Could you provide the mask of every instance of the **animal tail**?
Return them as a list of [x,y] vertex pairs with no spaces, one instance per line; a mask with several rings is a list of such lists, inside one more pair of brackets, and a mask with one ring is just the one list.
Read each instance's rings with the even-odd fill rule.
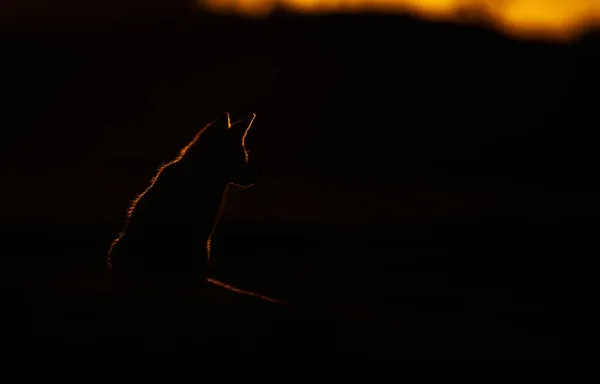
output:
[[283,301],[279,300],[268,297],[255,292],[244,290],[230,285],[220,281],[212,278],[208,278],[207,280],[209,283],[221,288],[223,288],[236,293],[257,298],[269,302],[279,304],[287,304]]

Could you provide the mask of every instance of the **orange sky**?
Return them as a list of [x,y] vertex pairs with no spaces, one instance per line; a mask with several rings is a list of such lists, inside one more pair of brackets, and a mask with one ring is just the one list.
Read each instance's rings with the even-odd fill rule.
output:
[[239,13],[251,16],[261,16],[268,15],[276,5],[295,12],[323,14],[333,12],[353,12],[374,11],[390,13],[407,13],[429,19],[459,21],[464,20],[465,13],[483,15],[499,29],[512,35],[523,36],[560,38],[569,38],[593,24],[600,25],[600,0],[196,0],[202,5],[214,11]]

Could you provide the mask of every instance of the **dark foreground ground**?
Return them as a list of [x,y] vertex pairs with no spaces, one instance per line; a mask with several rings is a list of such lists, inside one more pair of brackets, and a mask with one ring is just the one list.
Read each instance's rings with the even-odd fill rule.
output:
[[[71,234],[71,248],[63,247],[62,261],[40,259],[15,267],[20,284],[18,311],[14,312],[17,331],[7,336],[12,340],[37,344],[102,344],[135,346],[166,343],[210,345],[211,349],[243,353],[272,354],[308,352],[312,355],[459,359],[518,358],[566,358],[583,353],[585,345],[592,341],[594,289],[591,285],[593,271],[584,272],[586,226],[572,222],[572,229],[579,233],[580,243],[565,243],[557,236],[553,247],[540,246],[537,240],[556,234],[558,222],[517,222],[499,218],[494,222],[465,223],[417,229],[397,228],[372,232],[355,229],[334,232],[325,226],[270,226],[266,223],[224,223],[217,238],[214,276],[222,281],[286,301],[286,305],[274,304],[212,286],[206,299],[176,303],[128,301],[117,294],[102,269],[103,239],[95,232]],[[32,256],[34,248],[57,247],[65,236],[46,232],[37,240],[21,240]],[[95,257],[82,258],[78,256],[85,246]],[[555,257],[557,253],[570,261],[567,265]],[[355,256],[365,254],[363,261]]]

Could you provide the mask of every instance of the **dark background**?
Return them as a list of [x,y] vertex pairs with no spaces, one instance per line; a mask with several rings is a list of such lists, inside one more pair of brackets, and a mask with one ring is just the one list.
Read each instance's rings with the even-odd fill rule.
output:
[[449,357],[563,357],[575,352],[570,343],[588,339],[596,295],[593,281],[598,190],[595,183],[597,110],[600,60],[598,34],[590,33],[569,44],[515,40],[484,28],[424,22],[402,16],[358,15],[309,17],[280,14],[264,20],[208,15],[178,2],[104,2],[95,8],[65,1],[62,5],[8,3],[0,21],[0,50],[2,205],[1,226],[8,279],[21,299],[52,290],[89,293],[104,268],[104,256],[113,237],[121,230],[128,202],[145,187],[160,163],[170,160],[199,128],[225,110],[235,117],[258,113],[247,142],[252,163],[259,169],[259,184],[251,189],[232,190],[214,241],[214,276],[226,282],[376,329],[377,347],[388,352]]

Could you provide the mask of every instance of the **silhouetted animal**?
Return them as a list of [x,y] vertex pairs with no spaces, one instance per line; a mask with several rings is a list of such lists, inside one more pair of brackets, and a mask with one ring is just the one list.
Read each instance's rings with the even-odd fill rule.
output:
[[160,289],[184,289],[201,286],[206,282],[208,261],[210,254],[210,242],[228,187],[231,183],[244,187],[254,185],[255,175],[248,164],[248,154],[245,147],[245,136],[254,119],[254,114],[234,124],[230,123],[229,114],[225,115],[202,128],[187,146],[183,148],[176,159],[160,167],[148,188],[133,201],[128,211],[125,228],[113,242],[108,253],[108,263],[110,268],[131,283]]

